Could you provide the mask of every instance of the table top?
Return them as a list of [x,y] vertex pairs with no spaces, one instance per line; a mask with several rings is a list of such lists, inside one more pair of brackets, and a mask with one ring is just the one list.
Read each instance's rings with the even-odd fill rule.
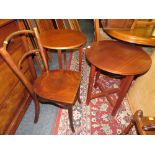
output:
[[145,73],[150,67],[151,65],[151,59],[149,55],[140,48],[136,46],[132,46],[128,44],[122,43],[117,41],[107,40],[103,40],[101,41],[92,43],[89,48],[86,49],[86,57],[91,64],[102,70],[112,73],[122,75],[133,75]]
[[51,29],[53,30],[42,32],[44,33],[40,33],[40,36],[41,42],[44,48],[55,49],[72,49],[77,48],[85,44],[87,40],[87,38],[85,34],[79,31],[72,30],[66,29]]
[[142,45],[155,46],[155,31],[153,26],[151,25],[147,26],[149,25],[140,25],[136,27],[133,30],[120,28],[121,29],[114,28],[110,29],[106,28],[104,30],[107,34],[117,39],[131,43],[140,44]]

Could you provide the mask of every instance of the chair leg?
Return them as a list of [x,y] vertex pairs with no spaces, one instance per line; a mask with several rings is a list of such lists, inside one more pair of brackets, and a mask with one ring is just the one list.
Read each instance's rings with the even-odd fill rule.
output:
[[35,114],[34,123],[37,123],[39,118],[40,110],[40,105],[37,97],[35,93],[34,98],[34,102],[35,110]]
[[70,126],[73,133],[75,132],[73,124],[73,114],[72,105],[69,105],[68,108],[68,113]]
[[96,75],[95,81],[94,88],[97,88],[97,82],[99,78],[100,75],[100,71],[98,71],[97,70]]

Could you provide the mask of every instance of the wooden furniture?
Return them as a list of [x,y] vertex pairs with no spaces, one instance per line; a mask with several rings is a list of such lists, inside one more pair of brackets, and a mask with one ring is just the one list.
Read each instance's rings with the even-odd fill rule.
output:
[[[135,75],[143,74],[144,73],[150,68],[151,64],[151,59],[148,54],[147,54],[140,48],[115,41],[107,40],[102,40],[104,41],[95,42],[90,45],[90,46],[91,47],[86,49],[86,57],[91,64],[91,68],[89,82],[87,97],[86,104],[88,105],[91,99],[93,99],[99,97],[106,96],[108,100],[111,104],[113,107],[112,115],[114,116],[116,113],[122,101],[126,94]],[[103,88],[97,81],[99,77],[97,72],[95,83],[95,87],[98,86],[102,92],[97,94],[92,94],[93,83],[95,75],[96,68],[107,72],[113,74],[122,76],[122,78],[120,88],[116,88],[105,90]],[[111,97],[108,95],[113,93],[117,93],[118,94],[118,98],[116,102],[117,103],[113,103]]]
[[149,19],[141,20],[143,19],[139,20],[141,19],[135,19],[131,27],[131,30],[135,29],[136,26],[148,26],[152,25],[154,28],[155,22],[153,19]]
[[[87,39],[85,35],[81,32],[73,30],[65,29],[61,29],[57,30],[53,29],[53,30],[48,31],[40,34],[41,42],[44,48],[50,49],[54,49],[58,50],[58,56],[59,68],[62,69],[62,59],[61,50],[65,50],[79,48],[79,71],[81,71],[82,55],[82,50],[83,52],[82,46],[86,43]],[[67,64],[63,64],[66,66],[67,66]]]
[[79,23],[77,19],[56,19],[53,21],[55,21],[57,29],[69,29],[74,30],[81,31],[81,29]]
[[69,25],[70,25],[70,29],[74,30],[81,31],[81,29],[77,19],[68,19]]
[[[40,33],[53,29],[54,29],[54,27],[53,23],[51,19],[38,19],[32,20],[28,19],[26,20],[29,26],[29,28],[27,29],[33,30],[33,26],[34,27],[36,26],[39,32]],[[46,53],[47,60],[52,63],[52,58],[51,53],[48,49]],[[37,64],[40,71],[41,71],[40,58],[36,56],[36,58],[39,58],[37,59],[36,60]]]
[[[137,78],[134,82],[127,95],[130,107],[133,114],[136,113],[137,110],[141,109],[146,117],[152,116],[150,117],[155,117],[155,100],[153,100],[153,99],[155,95],[155,88],[153,84],[154,82],[155,84],[155,51],[151,52],[153,53],[150,53],[152,61],[152,63],[151,67],[147,73]],[[139,22],[134,25],[134,29],[129,30],[125,30],[119,29],[121,30],[115,29],[109,30],[105,30],[108,34],[117,39],[119,39],[123,41],[131,43],[138,44],[142,46],[144,45],[149,46],[155,46],[154,29],[154,21],[152,21],[148,23],[144,23],[140,21],[140,24]]]
[[[17,78],[4,61],[0,55],[0,86],[1,84],[0,91],[0,134],[14,134],[24,115],[32,99],[30,95],[27,91],[25,87],[21,84],[20,80]],[[25,29],[25,26],[23,20],[7,19],[1,19],[0,22],[0,46],[4,45],[3,44],[4,39],[11,33],[15,31],[17,31],[21,29]],[[11,56],[14,60],[17,63],[22,56],[23,56],[25,52],[27,47],[22,38],[15,38],[9,45],[8,50]],[[24,62],[22,70],[24,74],[30,82],[33,82],[36,77],[35,71],[33,65],[32,60],[33,59],[29,58],[28,59],[24,61]]]
[[[77,19],[55,19],[56,25],[58,30],[59,29],[67,29],[79,31],[81,32],[80,26]],[[63,50],[64,60],[64,64],[66,65],[63,65],[67,67],[67,61],[66,50]],[[71,49],[70,52],[70,56],[71,54],[72,53],[79,48],[74,48],[76,49]]]
[[35,19],[34,21],[36,24],[37,28],[39,32],[40,33],[53,29],[54,29],[53,23],[51,19]]
[[121,29],[119,28],[124,29],[130,29],[132,27],[133,23],[135,20],[133,19],[101,19],[101,21],[103,25],[104,28],[107,29],[115,29],[113,28],[117,29]]
[[[43,47],[42,47],[38,32],[36,28],[34,28],[34,32],[30,30],[24,30],[15,32],[8,36],[4,43],[3,47],[0,49],[0,53],[3,58],[10,68],[19,79],[22,83],[25,86],[32,97],[34,101],[35,105],[35,121],[36,123],[39,117],[39,104],[38,100],[45,101],[50,102],[48,101],[53,101],[58,103],[58,105],[67,108],[68,110],[70,125],[73,132],[75,131],[73,126],[72,113],[72,107],[77,99],[81,76],[80,78],[80,72],[72,71],[67,71],[59,70],[49,71]],[[7,47],[9,42],[14,38],[16,38],[16,36],[26,35],[29,34],[33,35],[36,39],[38,43],[39,47],[39,49],[33,49],[28,51],[30,52],[25,53],[17,65],[11,57],[11,56],[7,51]],[[26,78],[21,70],[22,64],[26,58],[35,54],[40,54],[42,58],[44,66],[45,72],[41,73],[35,80],[32,84]]]
[[112,37],[119,40],[131,43],[143,45],[154,46],[155,44],[155,37],[154,26],[149,26],[145,24],[143,25],[139,24],[141,25],[135,26],[134,27],[136,28],[129,29],[125,30],[127,29],[104,29],[105,32]]
[[136,111],[130,123],[125,129],[122,133],[123,134],[128,134],[131,128],[134,126],[136,127],[137,131],[140,135],[155,135],[155,117],[149,117],[143,116],[143,111],[139,110],[137,111]]
[[[36,25],[40,33],[41,33],[52,30],[53,29],[58,29],[56,30],[63,29],[67,29],[80,31],[80,27],[77,20],[75,19],[37,19],[33,20],[33,21]],[[53,62],[52,61],[51,53],[52,53],[48,47],[47,52],[47,60],[49,60],[49,62]],[[67,68],[67,63],[66,50],[63,49],[64,61],[64,67]],[[59,56],[62,54],[59,54],[60,53],[62,52],[58,52],[58,54],[59,62],[59,64],[61,59],[62,61],[62,57]],[[70,52],[71,54],[73,51],[73,49],[71,49]],[[76,49],[75,47],[74,50],[77,50],[78,47],[79,49],[78,45]],[[32,25],[32,19],[31,22],[28,22]],[[28,21],[30,21],[29,19]],[[76,37],[75,35],[74,37]]]

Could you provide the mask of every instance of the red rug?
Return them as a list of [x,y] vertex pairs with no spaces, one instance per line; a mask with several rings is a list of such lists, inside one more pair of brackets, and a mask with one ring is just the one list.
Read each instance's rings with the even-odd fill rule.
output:
[[[127,98],[124,98],[124,99],[115,117],[111,116],[112,107],[111,106],[108,102],[106,98],[104,97],[91,100],[89,106],[86,106],[85,102],[86,100],[89,77],[90,68],[87,62],[86,63],[85,55],[83,55],[82,70],[82,79],[80,89],[80,96],[82,103],[83,104],[79,104],[78,101],[76,103],[73,108],[73,116],[75,131],[74,135],[116,135],[121,133],[122,129],[123,129],[129,124],[131,116],[131,112],[129,108]],[[69,124],[68,118],[68,114],[67,110],[62,109],[58,109],[58,112],[54,127],[53,134],[58,135],[71,135],[73,134],[70,129]],[[108,88],[115,87],[119,87],[120,81],[117,79],[106,77],[101,75],[98,82],[102,83],[104,87]],[[78,53],[74,52],[71,58],[70,67],[70,69],[77,70],[78,70]],[[117,100],[117,94],[114,94],[111,96],[113,100]],[[136,134],[136,132],[134,128],[133,128],[130,133],[131,134]],[[98,93],[96,92],[100,91],[98,88],[93,90],[93,93]]]

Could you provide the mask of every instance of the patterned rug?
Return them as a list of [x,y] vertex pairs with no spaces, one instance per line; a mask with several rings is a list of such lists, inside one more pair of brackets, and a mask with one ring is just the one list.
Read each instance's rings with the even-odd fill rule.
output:
[[[85,58],[85,54],[83,55],[82,68],[82,77],[80,89],[80,97],[82,102],[83,103],[79,105],[78,100],[73,107],[73,113],[74,127],[76,132],[74,133],[70,130],[68,118],[68,114],[67,110],[63,109],[58,109],[58,112],[55,124],[53,131],[53,134],[58,135],[74,135],[72,134],[79,135],[116,135],[121,133],[122,129],[123,129],[129,124],[131,116],[131,112],[128,103],[127,98],[124,98],[124,99],[115,117],[111,116],[112,108],[105,97],[98,98],[91,100],[89,106],[86,106],[85,102],[86,100],[88,84],[89,79],[90,67],[87,62]],[[112,78],[100,75],[99,82],[102,83],[105,88],[119,87],[120,81],[117,79]],[[78,52],[74,52],[70,63],[70,69],[74,70],[78,70]],[[111,96],[113,100],[117,100],[117,96],[118,95],[115,94],[111,95]],[[130,132],[129,134],[136,134],[135,128],[133,128]],[[101,91],[97,88],[93,90],[93,94],[94,93]]]

